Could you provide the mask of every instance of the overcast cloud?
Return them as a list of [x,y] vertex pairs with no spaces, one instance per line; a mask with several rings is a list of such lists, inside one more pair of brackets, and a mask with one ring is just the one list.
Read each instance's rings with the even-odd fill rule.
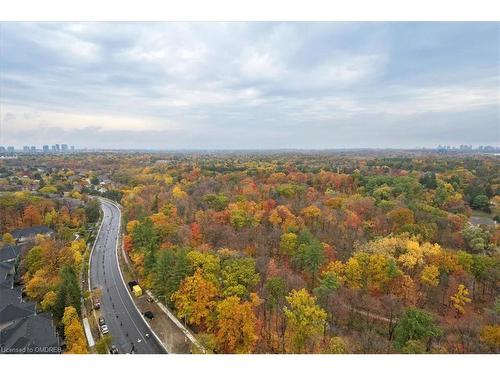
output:
[[500,144],[500,62],[500,23],[37,23],[0,23],[0,144],[17,146],[67,143],[82,147],[186,149],[404,147],[469,144]]

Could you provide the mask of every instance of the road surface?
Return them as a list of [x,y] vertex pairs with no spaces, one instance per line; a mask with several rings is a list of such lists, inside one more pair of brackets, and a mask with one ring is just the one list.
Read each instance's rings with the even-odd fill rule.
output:
[[102,199],[101,206],[104,214],[102,226],[96,240],[90,263],[90,284],[92,289],[97,287],[102,289],[100,314],[105,320],[114,344],[121,353],[133,353],[145,354],[166,353],[156,339],[133,304],[131,297],[120,273],[117,256],[117,247],[120,230],[121,213],[118,207]]

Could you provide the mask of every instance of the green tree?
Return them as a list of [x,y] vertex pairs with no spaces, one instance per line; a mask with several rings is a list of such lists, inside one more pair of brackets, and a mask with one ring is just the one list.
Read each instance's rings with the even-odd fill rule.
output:
[[95,199],[91,199],[86,205],[85,208],[85,213],[87,221],[91,223],[94,223],[98,221],[100,216],[100,204],[99,200]]
[[272,277],[267,280],[265,284],[265,288],[267,295],[266,302],[266,306],[270,309],[274,309],[281,305],[284,301],[284,298],[286,294],[286,287],[284,279],[281,277]]
[[60,281],[55,304],[53,309],[55,318],[59,320],[62,318],[66,307],[71,306],[75,308],[78,315],[81,315],[81,290],[75,270],[71,266],[66,266],[61,271]]
[[95,346],[96,350],[98,354],[108,354],[109,352],[110,347],[112,343],[112,336],[108,334],[101,337],[97,342]]
[[314,289],[314,293],[318,296],[318,299],[322,306],[325,306],[329,296],[339,288],[340,284],[338,280],[336,275],[332,272],[323,273],[318,287]]
[[486,250],[488,246],[490,235],[489,231],[476,226],[470,225],[464,229],[461,233],[466,243],[469,250],[474,253],[478,253],[482,252]]
[[187,255],[187,250],[180,248],[173,248],[173,249],[166,251],[160,253],[152,271],[152,291],[158,296],[167,304],[172,307],[171,296],[179,287],[184,278],[192,274],[192,270]]
[[436,176],[434,172],[426,172],[419,180],[419,181],[422,185],[428,189],[435,189],[437,186]]
[[441,330],[437,324],[436,324],[432,315],[426,311],[416,308],[408,308],[405,312],[397,324],[394,331],[395,345],[401,351],[410,340],[416,340],[427,341],[427,348],[429,351],[432,338],[439,336],[441,334]]
[[486,212],[490,212],[490,203],[489,198],[485,195],[481,194],[474,197],[472,203],[472,208],[482,210]]
[[311,273],[311,282],[313,287],[314,287],[319,270],[325,261],[324,247],[309,231],[305,230],[300,232],[298,239],[298,246],[297,250],[293,256],[293,260],[296,267],[303,271],[307,271]]

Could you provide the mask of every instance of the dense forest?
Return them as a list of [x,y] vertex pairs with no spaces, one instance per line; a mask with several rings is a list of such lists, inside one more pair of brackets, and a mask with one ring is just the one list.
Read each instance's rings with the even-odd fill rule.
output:
[[[65,194],[72,196],[103,195],[122,203],[124,222],[123,244],[142,285],[151,290],[185,322],[207,349],[216,353],[487,353],[500,351],[500,232],[496,223],[500,218],[500,167],[497,156],[394,152],[386,153],[361,152],[341,153],[177,153],[83,154],[70,157],[54,156],[18,161],[47,171],[42,193]],[[52,224],[59,231],[82,222],[82,218],[96,213],[60,208],[54,218],[52,205],[38,197],[38,215],[25,205],[22,210],[7,204],[8,215],[1,217],[2,232],[33,219]],[[32,272],[28,270],[26,283],[33,284]],[[16,170],[15,161],[8,171]]]
[[309,155],[254,155],[253,154],[179,156],[135,160],[114,172],[112,178],[122,184],[122,203],[127,221],[124,245],[143,283],[185,319],[207,347],[215,352],[232,353],[459,353],[499,351],[500,285],[499,232],[495,225],[471,225],[468,220],[474,215],[498,219],[497,208],[500,185],[498,160],[490,157],[447,158],[443,157],[389,157]]

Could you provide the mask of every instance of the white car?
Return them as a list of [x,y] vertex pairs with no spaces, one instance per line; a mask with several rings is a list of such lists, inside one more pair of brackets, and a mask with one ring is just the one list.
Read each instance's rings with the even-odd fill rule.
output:
[[109,328],[108,330],[107,324],[106,326],[105,324],[101,326],[101,333],[104,335],[109,333]]

